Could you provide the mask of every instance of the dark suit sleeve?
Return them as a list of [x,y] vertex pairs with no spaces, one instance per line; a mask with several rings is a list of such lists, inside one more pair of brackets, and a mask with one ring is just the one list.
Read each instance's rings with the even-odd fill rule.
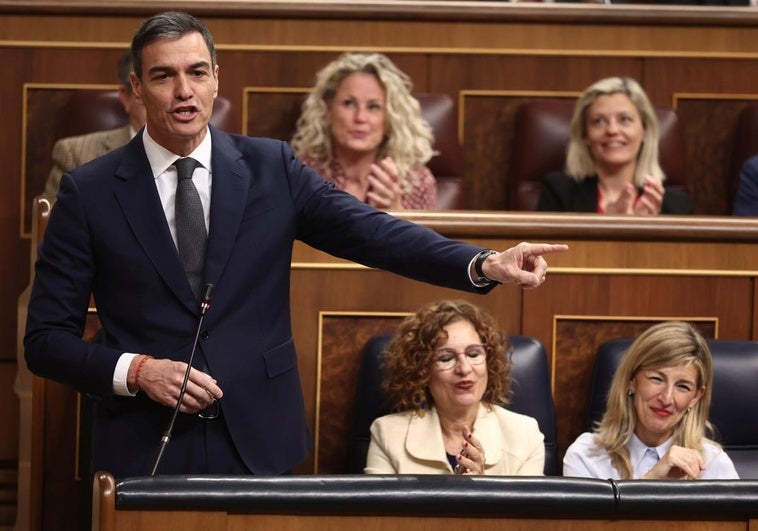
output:
[[758,216],[758,156],[754,156],[746,161],[740,172],[739,183],[733,210],[733,215],[744,216]]
[[57,201],[52,212],[35,267],[35,276],[29,305],[24,343],[26,360],[30,370],[36,374],[66,383],[81,391],[106,396],[112,393],[112,382],[114,369],[121,352],[85,342],[81,338],[85,327],[95,269],[95,259],[87,226],[87,219],[81,204],[75,182],[68,174],[64,174]]
[[287,145],[283,144],[282,155],[286,162],[291,179],[293,196],[298,213],[298,239],[327,253],[375,268],[386,270],[410,278],[444,287],[480,293],[486,292],[490,288],[477,288],[472,284],[468,275],[468,264],[483,248],[445,238],[429,228],[391,216],[360,201],[350,194],[338,190],[295,157]]

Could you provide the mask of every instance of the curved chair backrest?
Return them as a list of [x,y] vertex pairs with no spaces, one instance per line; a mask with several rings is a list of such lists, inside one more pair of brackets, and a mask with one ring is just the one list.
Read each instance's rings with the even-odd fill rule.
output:
[[419,101],[422,117],[431,125],[434,136],[434,148],[438,153],[426,164],[437,180],[438,195],[437,208],[441,210],[465,208],[466,204],[464,173],[464,158],[458,136],[457,117],[453,100],[449,95],[441,93],[416,93],[412,95]]
[[[713,357],[714,375],[710,420],[718,431],[718,439],[734,463],[741,479],[758,479],[758,410],[755,406],[758,401],[758,341],[707,339]],[[602,418],[612,377],[623,355],[634,340],[626,338],[613,340],[602,344],[598,349],[591,386],[588,429]]]
[[[57,121],[55,132],[56,139],[120,127],[128,124],[128,118],[120,101],[117,90],[104,91],[100,90],[77,90],[71,94]],[[233,116],[231,103],[227,98],[219,96],[214,101],[211,123],[220,130],[229,131],[233,130]]]
[[[512,147],[508,183],[508,210],[535,211],[542,187],[542,180],[546,173],[564,171],[566,151],[570,133],[570,125],[575,103],[574,99],[545,99],[528,101],[521,104],[516,114],[514,139]],[[683,136],[678,118],[675,111],[668,107],[657,107],[656,112],[660,128],[659,151],[659,160],[666,177],[666,184],[687,190],[687,175],[684,162],[685,156]]]
[[[512,358],[513,364],[512,374],[516,382],[511,403],[506,407],[512,411],[534,417],[545,437],[545,449],[546,453],[544,470],[546,475],[558,475],[557,444],[555,417],[546,352],[541,343],[534,338],[523,336],[508,336],[513,348]],[[362,473],[366,463],[366,458],[370,441],[370,427],[373,420],[390,412],[381,386],[381,361],[392,334],[381,334],[373,337],[365,344],[359,379],[354,422],[349,444],[347,473]]]

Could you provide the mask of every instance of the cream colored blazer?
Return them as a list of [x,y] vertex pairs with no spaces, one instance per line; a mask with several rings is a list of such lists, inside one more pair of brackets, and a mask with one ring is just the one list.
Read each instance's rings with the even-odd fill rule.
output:
[[[432,408],[421,418],[413,411],[392,414],[378,418],[371,425],[371,440],[368,452],[367,465],[363,472],[370,474],[452,474],[452,468],[446,456],[440,423],[436,409]],[[480,404],[473,434],[481,441],[485,454],[485,475],[543,475],[545,453],[544,438],[534,418],[512,412],[495,405],[491,410]]]

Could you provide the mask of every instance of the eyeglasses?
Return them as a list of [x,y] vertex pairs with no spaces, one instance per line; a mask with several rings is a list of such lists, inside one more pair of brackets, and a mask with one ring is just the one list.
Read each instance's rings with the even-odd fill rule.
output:
[[452,349],[445,348],[434,351],[433,361],[437,368],[444,371],[452,369],[456,366],[459,356],[464,356],[468,363],[473,366],[484,364],[490,350],[489,346],[485,344],[473,344],[466,347],[464,351],[460,353]]

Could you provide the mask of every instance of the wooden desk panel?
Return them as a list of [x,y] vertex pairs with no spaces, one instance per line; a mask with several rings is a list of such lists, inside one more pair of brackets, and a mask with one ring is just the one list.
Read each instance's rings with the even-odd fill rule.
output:
[[[633,336],[651,324],[665,319],[686,319],[697,323],[708,337],[755,338],[754,296],[758,248],[755,244],[758,221],[727,218],[670,217],[643,219],[615,218],[592,215],[533,215],[461,212],[457,213],[408,213],[404,216],[426,224],[443,233],[500,250],[523,240],[567,242],[571,251],[548,257],[551,266],[547,283],[537,290],[524,290],[515,286],[500,286],[487,296],[471,295],[430,286],[340,260],[298,243],[293,254],[292,286],[293,328],[298,348],[306,405],[318,450],[299,471],[332,472],[344,456],[319,419],[329,418],[330,430],[345,434],[347,427],[337,419],[349,419],[352,405],[346,401],[324,400],[320,389],[331,384],[325,375],[354,374],[365,338],[377,331],[376,321],[391,313],[409,313],[428,301],[446,297],[465,298],[491,311],[507,332],[537,337],[546,347],[551,363],[558,422],[560,452],[583,430],[590,374],[597,345],[618,336]],[[356,381],[339,380],[346,397],[353,397]],[[341,327],[330,325],[327,317],[340,312]],[[334,369],[334,359],[341,359],[346,366]],[[614,233],[619,241],[609,239]]]

